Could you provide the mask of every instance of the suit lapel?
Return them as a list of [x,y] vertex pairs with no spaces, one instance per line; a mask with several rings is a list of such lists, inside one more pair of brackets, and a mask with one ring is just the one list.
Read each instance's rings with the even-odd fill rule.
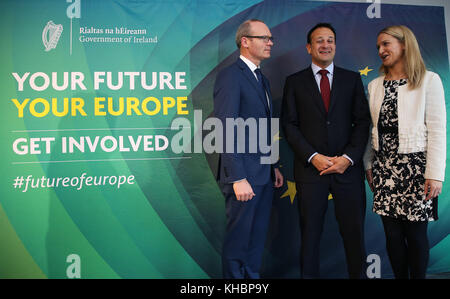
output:
[[339,89],[340,86],[343,86],[343,82],[340,82],[344,79],[340,76],[340,73],[338,69],[334,65],[333,76],[333,81],[331,86],[330,101],[330,106],[328,112],[329,114],[333,112],[332,111],[338,99]]
[[270,86],[268,79],[263,75],[263,80],[265,81],[265,85],[267,88],[267,93],[268,101],[266,97],[265,96],[266,101],[264,102],[268,105],[266,105],[266,109],[268,109],[269,115],[272,116],[273,107],[272,102],[273,104],[272,100]]
[[[266,96],[263,92],[259,85],[255,76],[246,64],[240,59],[239,58],[237,62],[244,75],[251,84],[255,89],[259,95],[259,99],[261,100],[265,107],[267,112],[270,113],[270,111],[268,105]],[[263,75],[263,80],[267,80],[264,77]],[[270,91],[267,92],[270,93]],[[270,94],[269,97],[270,99]]]
[[309,81],[308,84],[311,90],[312,96],[315,104],[319,107],[320,111],[324,114],[326,114],[325,106],[316,80],[315,81],[315,76],[311,67],[309,67],[309,75],[307,76]]

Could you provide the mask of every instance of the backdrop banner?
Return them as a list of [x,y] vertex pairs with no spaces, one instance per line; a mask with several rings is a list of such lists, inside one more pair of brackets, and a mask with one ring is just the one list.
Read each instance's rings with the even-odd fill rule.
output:
[[[445,24],[444,7],[369,3],[351,3],[286,0],[253,1],[249,0],[103,0],[2,0],[0,4],[1,17],[0,82],[1,156],[0,203],[0,278],[221,278],[221,255],[225,224],[224,198],[215,180],[218,154],[214,150],[215,131],[207,120],[213,117],[213,86],[218,71],[234,62],[240,56],[234,40],[237,28],[244,20],[255,18],[263,20],[269,27],[275,39],[271,58],[263,62],[261,67],[271,84],[274,102],[274,117],[279,117],[285,77],[310,65],[311,59],[306,50],[307,31],[318,22],[330,22],[337,31],[336,65],[359,72],[365,86],[379,75],[380,60],[376,46],[377,33],[387,25],[404,24],[416,34],[427,68],[440,74],[448,101],[450,77]],[[279,141],[281,170],[286,182],[275,193],[269,234],[264,255],[262,278],[296,278],[300,277],[299,260],[300,236],[296,191],[293,173],[293,154],[281,132],[276,136]],[[439,220],[429,224],[430,257],[428,273],[450,272],[450,189],[445,182],[443,192],[439,199]],[[347,278],[343,245],[335,219],[333,199],[331,195],[321,245],[321,273],[324,278]],[[385,237],[380,217],[372,212],[372,194],[367,185],[367,206],[365,230],[369,269],[374,277],[391,278],[392,274],[385,247]]]

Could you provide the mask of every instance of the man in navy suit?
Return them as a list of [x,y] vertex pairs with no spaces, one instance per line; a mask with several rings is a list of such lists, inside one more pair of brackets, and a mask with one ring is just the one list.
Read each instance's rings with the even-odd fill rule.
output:
[[294,171],[298,197],[301,231],[301,269],[303,278],[319,278],[319,245],[323,227],[325,213],[327,209],[329,193],[333,196],[336,217],[344,244],[349,278],[363,278],[365,274],[365,261],[366,257],[364,239],[365,193],[364,177],[362,158],[368,139],[370,118],[368,106],[360,74],[334,66],[333,62],[336,46],[336,34],[334,28],[328,23],[319,23],[308,32],[306,48],[312,59],[311,66],[288,77],[285,84],[282,107],[282,126],[287,140],[295,154]]
[[[252,19],[241,24],[236,33],[236,43],[240,51],[240,57],[235,63],[221,71],[217,76],[214,88],[214,115],[221,120],[224,128],[224,137],[225,141],[224,152],[219,158],[218,180],[226,201],[226,213],[227,223],[222,255],[223,273],[224,278],[259,278],[263,252],[270,218],[273,194],[273,187],[281,187],[283,183],[283,178],[279,170],[272,165],[261,163],[261,158],[266,155],[258,148],[256,152],[251,153],[248,149],[264,135],[270,143],[272,141],[270,125],[263,131],[259,130],[257,137],[245,135],[240,145],[238,136],[240,132],[248,132],[247,128],[238,125],[230,129],[226,124],[227,119],[250,121],[255,120],[259,123],[263,118],[269,125],[272,112],[272,102],[269,83],[261,72],[259,67],[262,60],[269,58],[273,44],[273,39],[269,28],[260,20]],[[246,151],[242,152],[237,149],[245,145]],[[225,138],[231,134],[235,137],[230,140]],[[232,153],[227,149],[233,148]]]

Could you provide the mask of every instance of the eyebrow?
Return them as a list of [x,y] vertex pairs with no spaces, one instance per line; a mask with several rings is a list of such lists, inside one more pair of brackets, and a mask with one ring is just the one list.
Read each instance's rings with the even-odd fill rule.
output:
[[385,39],[387,40],[383,40],[378,43],[377,44],[377,45],[385,42],[389,42],[389,40]]

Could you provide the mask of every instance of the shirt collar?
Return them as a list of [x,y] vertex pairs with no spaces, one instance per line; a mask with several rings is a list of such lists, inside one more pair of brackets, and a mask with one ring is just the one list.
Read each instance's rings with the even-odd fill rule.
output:
[[[313,63],[311,65],[312,70],[314,75],[318,75],[317,74],[322,68]],[[334,62],[333,62],[326,68],[325,68],[332,76],[333,74],[334,66]]]
[[258,67],[259,69],[259,66],[257,66],[251,61],[242,55],[240,55],[240,59],[243,60],[253,73]]

